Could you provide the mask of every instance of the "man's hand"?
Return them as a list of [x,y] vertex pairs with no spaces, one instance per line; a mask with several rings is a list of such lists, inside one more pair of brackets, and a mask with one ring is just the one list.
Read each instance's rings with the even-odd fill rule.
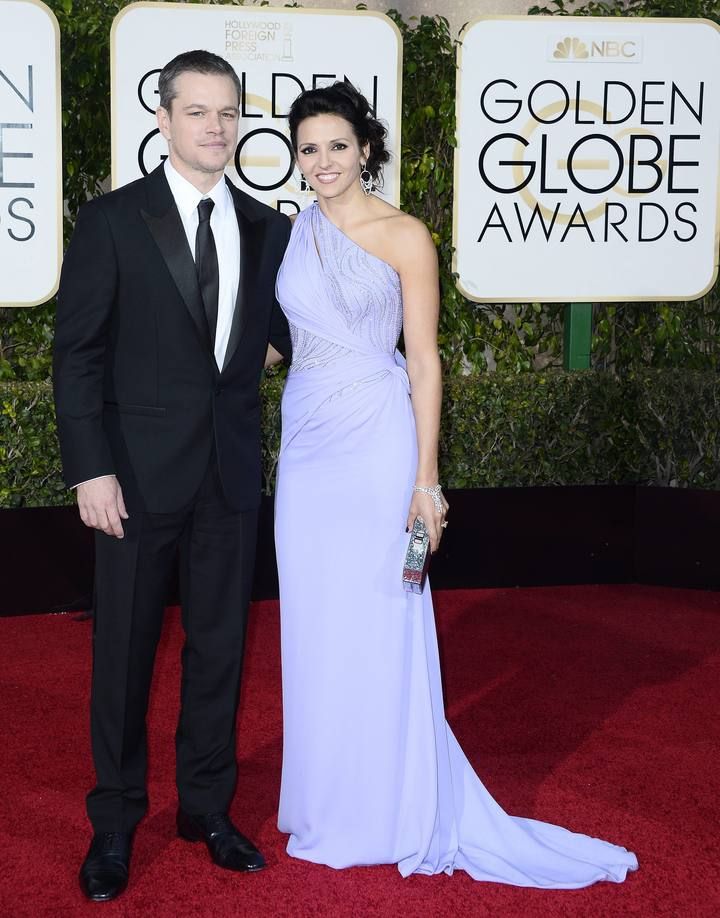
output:
[[121,520],[128,519],[128,515],[125,507],[121,488],[115,475],[110,475],[79,484],[76,489],[78,506],[82,521],[88,527],[97,529],[109,535],[122,539],[124,532]]

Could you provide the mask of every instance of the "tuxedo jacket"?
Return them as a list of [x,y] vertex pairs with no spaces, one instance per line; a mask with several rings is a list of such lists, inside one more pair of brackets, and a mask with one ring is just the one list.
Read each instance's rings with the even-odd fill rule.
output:
[[261,466],[259,386],[268,340],[286,357],[290,352],[288,326],[275,298],[275,279],[291,230],[290,220],[240,191],[228,180],[240,231],[240,280],[226,356],[221,370],[215,363],[193,256],[162,165],[146,177],[82,205],[63,265],[58,297],[54,358],[54,382],[58,435],[67,486],[108,474],[117,474],[128,508],[166,514],[184,508],[192,500],[207,469],[214,441],[223,490],[229,504],[236,510],[254,509],[260,501]]

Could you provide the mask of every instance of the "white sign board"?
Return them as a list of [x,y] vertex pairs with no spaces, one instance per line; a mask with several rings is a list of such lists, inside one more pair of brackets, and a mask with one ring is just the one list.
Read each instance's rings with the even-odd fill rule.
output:
[[685,300],[702,296],[715,282],[718,260],[720,128],[720,29],[709,21],[570,17],[485,17],[473,23],[463,35],[459,58],[454,230],[455,264],[460,292],[477,302],[589,302],[623,300]]
[[395,155],[384,171],[384,196],[393,203],[399,203],[400,146],[401,42],[398,28],[383,14],[360,11],[346,12],[224,5],[220,6],[152,2],[132,4],[119,13],[114,22],[111,37],[112,85],[112,182],[114,188],[147,174],[167,156],[166,142],[158,132],[154,113],[158,105],[157,76],[164,64],[185,50],[204,49],[222,56],[233,65],[242,82],[240,139],[235,158],[227,170],[232,180],[246,192],[272,206],[292,214],[312,202],[314,195],[301,186],[300,174],[294,164],[286,117],[291,102],[301,91],[347,78],[364,94],[389,129],[388,145]]
[[4,0],[0,5],[0,306],[33,306],[47,301],[57,291],[62,253],[62,216],[63,212],[61,134],[59,32],[54,14],[39,0]]

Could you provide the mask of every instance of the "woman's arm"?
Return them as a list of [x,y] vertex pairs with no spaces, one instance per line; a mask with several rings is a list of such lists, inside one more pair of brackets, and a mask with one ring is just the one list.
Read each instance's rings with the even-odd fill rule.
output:
[[[420,221],[408,216],[398,219],[399,228],[394,241],[394,260],[399,272],[402,286],[404,339],[406,351],[407,369],[411,387],[411,400],[417,428],[418,462],[415,483],[416,487],[432,487],[438,484],[438,444],[442,395],[442,375],[437,343],[439,308],[439,281],[436,249],[428,231]],[[408,515],[408,527],[412,526],[416,516],[421,515],[428,528],[432,551],[437,550],[448,503],[442,498],[442,512],[438,513],[432,498],[428,493],[414,492]]]

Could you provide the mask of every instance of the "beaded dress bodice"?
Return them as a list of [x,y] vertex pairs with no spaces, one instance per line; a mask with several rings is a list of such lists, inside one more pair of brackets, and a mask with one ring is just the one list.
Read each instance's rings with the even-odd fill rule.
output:
[[354,353],[353,338],[363,342],[362,350],[393,355],[402,327],[402,302],[399,276],[390,265],[360,247],[323,215],[318,204],[314,203],[310,208],[299,215],[297,220],[310,220],[309,226],[326,284],[325,303],[334,313],[326,319],[343,334],[330,337],[304,326],[301,320],[289,315],[293,354],[290,372],[294,373],[317,367],[325,367]]

